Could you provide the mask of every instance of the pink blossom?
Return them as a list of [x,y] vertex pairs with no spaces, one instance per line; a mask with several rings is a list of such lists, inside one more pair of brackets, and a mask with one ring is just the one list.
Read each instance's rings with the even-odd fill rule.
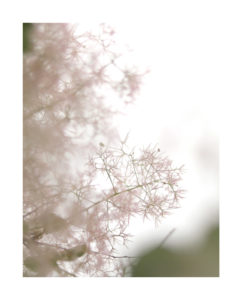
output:
[[141,150],[128,150],[127,141],[114,148],[105,144],[117,144],[117,132],[112,127],[112,119],[120,108],[107,95],[114,95],[124,103],[132,102],[139,89],[143,75],[132,69],[123,69],[119,64],[120,54],[113,51],[115,31],[102,23],[100,36],[90,32],[79,35],[72,24],[35,24],[31,33],[32,50],[23,56],[23,174],[24,276],[124,276],[123,261],[116,254],[120,243],[126,246],[130,237],[128,227],[131,218],[139,215],[145,218],[153,218],[156,223],[177,206],[184,192],[180,187],[182,168],[175,168],[167,157],[162,155],[159,149],[148,147]]

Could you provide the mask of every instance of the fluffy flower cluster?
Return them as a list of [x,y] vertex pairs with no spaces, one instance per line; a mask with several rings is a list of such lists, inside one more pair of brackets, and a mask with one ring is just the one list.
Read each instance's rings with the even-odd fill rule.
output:
[[111,125],[112,118],[120,107],[113,100],[119,97],[125,105],[133,100],[140,86],[142,75],[124,67],[116,51],[117,47],[113,39],[114,31],[103,24],[99,33],[94,34],[90,32],[78,35],[75,26],[67,24],[35,24],[29,32],[31,43],[31,50],[23,55],[23,119],[24,137],[23,188],[24,204],[23,208],[24,264],[24,276],[124,276],[123,262],[116,254],[118,242],[126,244],[129,237],[127,229],[131,216],[140,215],[146,218],[153,217],[157,223],[173,208],[177,207],[183,192],[178,185],[181,178],[182,168],[174,168],[170,160],[162,154],[157,147],[138,150],[129,150],[123,141],[118,148],[104,146],[116,137]]

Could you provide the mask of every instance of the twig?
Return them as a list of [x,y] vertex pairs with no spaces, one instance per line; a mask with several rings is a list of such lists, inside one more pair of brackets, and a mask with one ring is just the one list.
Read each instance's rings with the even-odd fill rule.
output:
[[135,258],[139,258],[136,256],[126,256],[128,255],[122,256],[117,256],[109,254],[100,253],[95,251],[91,251],[91,253],[95,253],[94,254],[106,256],[114,258],[130,258],[128,259]]
[[[119,192],[117,192],[108,197],[109,198],[103,199],[95,203],[84,209],[84,211],[88,211],[91,208],[103,202],[108,201],[108,200],[117,196],[124,193],[129,192],[136,189],[141,188],[145,186],[151,185],[151,184],[159,182],[159,180],[154,180],[154,181],[142,184],[137,185],[133,187],[127,189]],[[160,183],[167,184],[169,183],[163,182]]]
[[160,247],[163,247],[164,244],[173,233],[175,232],[176,228],[174,228],[171,230],[170,231],[164,238],[160,244],[159,248]]
[[31,211],[23,215],[24,219],[25,218],[29,215],[35,212],[40,208],[42,207],[40,206],[38,207],[37,207]]
[[67,272],[69,271],[62,269],[58,264],[57,268],[62,272],[72,277],[78,277],[76,275],[70,272]]

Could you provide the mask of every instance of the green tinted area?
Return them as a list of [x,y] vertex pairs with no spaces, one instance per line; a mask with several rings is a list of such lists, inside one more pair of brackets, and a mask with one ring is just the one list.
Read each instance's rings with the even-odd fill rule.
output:
[[161,248],[156,248],[145,254],[141,257],[137,264],[133,267],[132,274],[133,277],[219,277],[219,228],[217,227],[211,231],[204,243],[199,248],[173,251],[171,249]]
[[23,51],[24,53],[30,51],[31,49],[31,43],[30,34],[33,27],[33,24],[31,23],[23,23]]

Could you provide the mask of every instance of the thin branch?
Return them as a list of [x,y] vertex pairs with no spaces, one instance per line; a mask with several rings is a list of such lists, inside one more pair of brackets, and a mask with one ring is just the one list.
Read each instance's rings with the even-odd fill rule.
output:
[[116,194],[116,190],[110,175],[107,169],[107,166],[103,158],[101,157],[102,160],[104,164],[105,168],[105,170],[108,176],[113,188],[113,189]]
[[127,258],[131,259],[134,258],[138,258],[138,256],[126,256],[128,255],[121,256],[117,256],[109,254],[100,253],[95,251],[92,251],[90,252],[98,255],[108,256],[108,257],[121,259],[122,258]]
[[[103,202],[108,201],[108,200],[117,196],[124,193],[129,192],[131,191],[139,188],[143,188],[145,186],[151,185],[151,184],[159,182],[159,180],[154,180],[154,181],[143,184],[140,184],[128,189],[118,192],[117,192],[113,194],[107,198],[101,200],[93,204],[85,209],[84,210],[84,211],[88,211],[91,208]],[[166,184],[167,184],[169,183],[163,182],[161,183]]]
[[59,246],[59,245],[44,243],[46,242],[41,242],[34,240],[33,239],[33,243],[37,244],[41,246],[45,246],[59,249],[64,250],[69,250],[67,248]]
[[168,239],[168,237],[169,239],[171,235],[175,232],[176,228],[174,228],[171,230],[170,231],[164,238],[160,244],[159,248],[160,246],[160,248],[163,247],[163,246]]
[[58,265],[57,267],[59,270],[67,275],[71,276],[72,277],[78,277],[76,275],[72,273],[67,271],[68,270],[63,269]]
[[23,215],[23,218],[25,218],[35,212],[40,208],[43,206],[38,206],[40,207],[37,207],[31,211]]

